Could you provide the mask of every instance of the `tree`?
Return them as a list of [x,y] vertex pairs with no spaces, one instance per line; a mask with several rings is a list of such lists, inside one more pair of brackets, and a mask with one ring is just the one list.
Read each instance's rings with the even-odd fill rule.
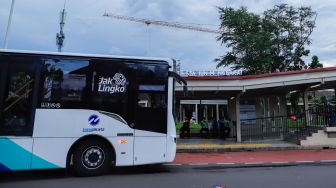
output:
[[328,102],[328,100],[326,96],[325,95],[321,95],[323,96],[320,96],[320,100],[322,105],[325,106],[327,106]]
[[312,58],[312,62],[308,65],[309,69],[323,68],[323,64],[319,63],[318,57],[317,56],[313,56]]
[[309,55],[310,51],[304,47],[311,43],[310,36],[315,26],[316,13],[312,11],[310,7],[304,7],[296,8],[284,4],[272,7],[274,8],[266,11],[261,15],[248,12],[246,8],[242,7],[236,10],[229,7],[223,8],[219,7],[220,18],[221,22],[220,29],[223,33],[216,39],[231,50],[223,56],[216,59],[217,64],[217,68],[223,66],[231,66],[233,70],[238,70],[242,69],[248,73],[254,74],[303,69],[307,67],[302,58]]
[[299,113],[298,106],[298,104],[300,100],[301,94],[298,92],[294,92],[296,93],[292,93],[288,95],[288,99],[286,100],[289,100],[291,104],[292,109],[295,114]]

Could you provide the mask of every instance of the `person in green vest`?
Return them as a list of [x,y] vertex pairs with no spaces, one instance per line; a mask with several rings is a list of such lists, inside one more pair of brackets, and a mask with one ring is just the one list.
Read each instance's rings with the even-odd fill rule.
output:
[[218,125],[219,123],[220,138],[223,138],[224,140],[229,137],[231,129],[230,124],[232,123],[229,117],[224,117],[224,120],[219,120],[219,121]]
[[201,127],[200,132],[201,137],[203,138],[207,138],[209,133],[209,124],[207,120],[203,117],[200,123]]

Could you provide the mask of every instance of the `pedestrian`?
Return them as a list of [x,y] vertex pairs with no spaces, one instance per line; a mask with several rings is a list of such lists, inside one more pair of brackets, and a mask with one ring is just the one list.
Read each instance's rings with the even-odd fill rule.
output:
[[206,119],[203,117],[200,123],[201,127],[200,132],[201,137],[203,138],[207,138],[209,133],[209,125]]
[[224,117],[224,120],[219,120],[219,124],[218,122],[219,126],[220,138],[223,138],[225,140],[228,136],[229,138],[230,131],[231,133],[231,128],[230,124],[232,123],[230,119],[228,117]]
[[213,119],[212,124],[211,128],[212,126],[212,130],[210,131],[212,131],[212,135],[213,137],[217,137],[218,135],[218,121],[215,119]]
[[336,116],[335,112],[333,112],[330,117],[329,119],[328,126],[331,127],[336,127]]
[[185,132],[187,133],[187,137],[190,138],[190,121],[186,116],[185,119],[180,130],[180,138],[183,138],[185,134]]

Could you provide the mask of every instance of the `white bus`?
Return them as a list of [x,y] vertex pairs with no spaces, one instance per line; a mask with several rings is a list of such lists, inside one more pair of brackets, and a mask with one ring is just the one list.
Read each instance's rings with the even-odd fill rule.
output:
[[0,171],[70,168],[79,175],[88,176],[103,174],[111,166],[127,166],[170,162],[174,160],[176,149],[176,129],[173,115],[174,89],[174,80],[182,81],[186,85],[185,81],[174,72],[174,61],[169,59],[76,54],[37,52],[6,50],[0,50]]

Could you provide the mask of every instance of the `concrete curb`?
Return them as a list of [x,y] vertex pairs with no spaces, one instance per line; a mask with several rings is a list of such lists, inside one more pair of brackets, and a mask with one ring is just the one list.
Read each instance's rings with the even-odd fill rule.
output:
[[301,146],[297,145],[299,146],[292,146],[278,147],[274,146],[268,147],[226,147],[215,148],[217,147],[209,148],[201,148],[203,147],[197,148],[179,148],[177,149],[177,153],[214,153],[229,152],[233,152],[252,151],[276,151],[295,150],[316,150],[331,149],[335,149],[336,147],[315,146]]
[[170,164],[163,164],[166,166],[186,166],[200,168],[218,169],[227,168],[242,168],[263,167],[276,167],[297,166],[318,165],[336,165],[336,160],[321,160],[317,161],[303,161],[283,162],[264,162],[244,163],[197,163],[177,164],[172,163]]

